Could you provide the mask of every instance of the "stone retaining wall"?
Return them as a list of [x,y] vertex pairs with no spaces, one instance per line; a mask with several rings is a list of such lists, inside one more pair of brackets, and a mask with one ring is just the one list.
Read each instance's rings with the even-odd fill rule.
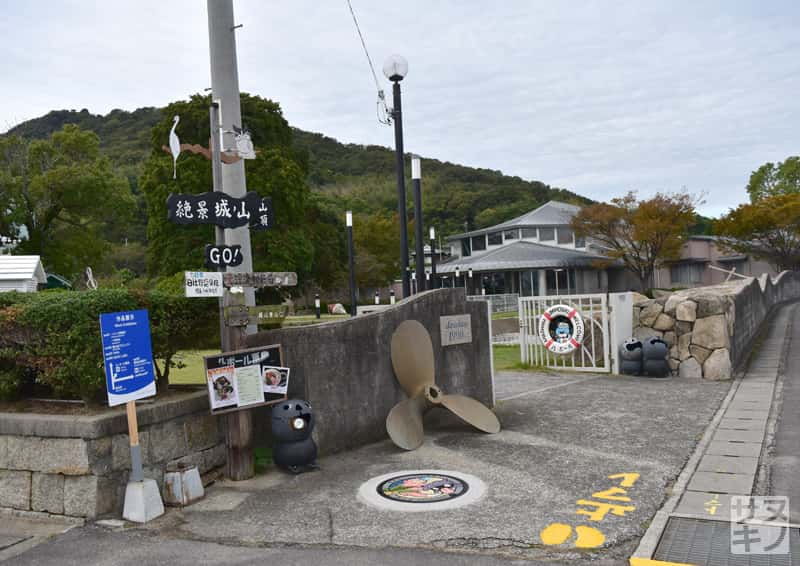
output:
[[714,380],[729,379],[736,368],[743,364],[761,325],[773,307],[779,303],[800,298],[800,272],[782,272],[773,279],[766,274],[757,279],[739,280],[712,286],[683,290],[653,299],[642,297],[634,303],[634,336],[641,339],[656,336],[663,338],[670,347],[670,366],[675,374],[685,377],[701,377]]
[[[0,413],[0,507],[79,517],[93,518],[109,513],[120,513],[124,502],[124,492],[130,470],[130,455],[125,411],[124,407],[96,416],[77,416],[16,413]],[[139,404],[137,412],[145,477],[156,479],[161,488],[166,465],[180,462],[197,465],[203,475],[225,464],[226,452],[221,423],[209,413],[207,392],[201,391],[157,401],[151,404]]]

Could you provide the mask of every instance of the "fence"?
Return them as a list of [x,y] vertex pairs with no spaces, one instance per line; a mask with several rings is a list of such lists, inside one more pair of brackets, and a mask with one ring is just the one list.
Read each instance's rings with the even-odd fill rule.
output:
[[466,300],[473,301],[479,301],[486,300],[490,302],[492,313],[497,313],[516,312],[518,308],[519,294],[493,294],[491,295],[468,295]]

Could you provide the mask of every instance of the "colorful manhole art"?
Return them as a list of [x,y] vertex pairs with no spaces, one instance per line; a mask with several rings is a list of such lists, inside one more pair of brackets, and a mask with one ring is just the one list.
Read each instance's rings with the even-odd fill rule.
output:
[[480,479],[469,474],[445,470],[401,470],[373,478],[365,482],[359,487],[358,496],[361,501],[378,509],[405,512],[417,512],[443,510],[461,507],[477,502],[486,492],[486,486]]
[[391,478],[378,485],[377,490],[378,494],[385,498],[396,501],[416,503],[429,503],[455,499],[468,492],[469,486],[465,481],[457,477],[441,474],[420,473],[403,475]]

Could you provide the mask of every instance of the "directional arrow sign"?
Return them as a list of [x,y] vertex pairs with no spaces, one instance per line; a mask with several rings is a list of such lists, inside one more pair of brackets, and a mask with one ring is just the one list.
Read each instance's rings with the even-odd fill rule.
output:
[[264,324],[282,321],[286,316],[288,312],[288,306],[284,305],[264,305],[249,307],[240,305],[225,308],[224,313],[225,317],[225,321],[228,326],[246,326],[252,324]]
[[294,272],[254,272],[250,273],[244,272],[231,272],[223,274],[224,287],[270,287],[293,286],[297,286],[297,274]]

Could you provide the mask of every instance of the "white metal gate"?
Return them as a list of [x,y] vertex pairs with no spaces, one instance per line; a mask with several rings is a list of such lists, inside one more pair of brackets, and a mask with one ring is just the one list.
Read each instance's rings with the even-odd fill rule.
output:
[[[519,302],[520,339],[521,361],[532,365],[576,371],[597,372],[611,372],[611,357],[609,333],[609,312],[606,294],[586,294],[577,295],[520,297]],[[555,354],[545,347],[538,335],[537,329],[540,318],[548,308],[561,304],[568,305],[577,310],[583,319],[585,331],[581,346],[567,354]]]

